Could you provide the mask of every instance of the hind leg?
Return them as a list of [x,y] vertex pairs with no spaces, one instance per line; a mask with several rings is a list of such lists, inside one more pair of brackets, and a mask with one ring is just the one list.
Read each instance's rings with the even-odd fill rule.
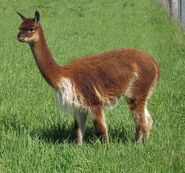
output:
[[136,126],[136,129],[135,138],[137,142],[141,141],[144,137],[148,136],[151,128],[152,126],[152,119],[146,107],[146,101],[143,101],[143,99],[137,99],[129,98],[128,100],[127,98],[128,105],[131,111],[132,115],[133,118]]
[[146,119],[148,131],[149,132],[145,135],[148,137],[150,133],[150,131],[152,127],[153,121],[151,116],[147,109],[146,104],[145,107],[144,114]]

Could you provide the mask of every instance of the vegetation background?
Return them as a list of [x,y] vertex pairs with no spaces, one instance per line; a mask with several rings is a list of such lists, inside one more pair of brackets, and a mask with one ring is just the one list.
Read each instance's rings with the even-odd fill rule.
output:
[[[185,33],[178,22],[171,21],[164,9],[157,0],[69,0],[52,1],[48,0],[27,1],[21,0],[0,0],[0,173],[19,172],[71,172],[126,173],[160,173],[185,172],[185,83],[184,79],[185,69]],[[64,64],[80,56],[93,54],[121,47],[132,47],[140,49],[149,53],[159,62],[161,70],[161,77],[153,96],[149,103],[149,109],[152,115],[154,123],[150,138],[137,146],[133,141],[134,133],[134,124],[123,98],[117,108],[107,112],[107,120],[110,138],[110,145],[101,144],[97,137],[90,118],[86,130],[84,144],[80,147],[73,144],[71,140],[71,132],[74,119],[70,116],[63,116],[56,102],[54,92],[46,83],[40,75],[28,46],[17,41],[16,36],[21,19],[16,15],[16,10],[28,17],[32,17],[36,8],[41,14],[41,23],[44,29],[48,44],[58,63]]]

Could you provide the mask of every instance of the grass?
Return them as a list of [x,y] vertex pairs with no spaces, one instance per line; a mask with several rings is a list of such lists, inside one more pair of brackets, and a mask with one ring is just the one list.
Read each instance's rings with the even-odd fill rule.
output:
[[[124,173],[134,173],[185,172],[185,96],[184,92],[185,56],[185,34],[178,23],[170,20],[164,9],[155,0],[142,0],[138,1],[132,0],[78,0],[44,1],[18,0],[4,1],[0,0],[0,7],[0,111],[0,172],[4,173],[15,172],[73,172]],[[41,12],[41,20],[49,46],[58,63],[63,64],[79,56],[93,54],[120,47],[134,47],[150,53],[160,63],[161,77],[157,87],[149,103],[149,109],[152,115],[154,123],[150,138],[142,144],[137,145],[132,141],[134,136],[134,125],[124,100],[115,108],[107,113],[107,120],[110,136],[110,145],[101,144],[97,138],[90,117],[86,130],[84,144],[80,147],[75,146],[71,141],[72,120],[71,116],[64,117],[55,101],[54,91],[43,80],[35,64],[28,46],[15,41],[20,20],[16,13],[18,11],[29,17],[34,15],[36,8]]]

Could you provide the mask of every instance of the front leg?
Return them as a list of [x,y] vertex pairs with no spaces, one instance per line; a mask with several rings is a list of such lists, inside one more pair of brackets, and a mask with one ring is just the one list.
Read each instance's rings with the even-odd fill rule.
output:
[[74,113],[74,129],[75,143],[79,145],[82,144],[83,140],[84,133],[86,124],[87,116],[88,112],[87,114],[87,111],[81,110],[76,110]]
[[107,143],[109,142],[108,131],[105,119],[105,116],[103,111],[101,107],[96,107],[91,109],[92,113],[93,123],[95,127],[98,137],[101,137],[99,138]]

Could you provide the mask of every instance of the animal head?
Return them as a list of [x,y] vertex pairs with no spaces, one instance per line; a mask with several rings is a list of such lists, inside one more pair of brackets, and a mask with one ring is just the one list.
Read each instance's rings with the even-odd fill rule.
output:
[[17,35],[17,40],[19,40],[21,42],[25,42],[30,43],[37,42],[39,38],[39,31],[41,28],[39,21],[40,21],[40,15],[38,11],[35,11],[35,14],[34,18],[27,18],[21,14],[17,12],[17,13],[20,17],[22,20],[22,22],[20,26],[19,27],[20,32]]

